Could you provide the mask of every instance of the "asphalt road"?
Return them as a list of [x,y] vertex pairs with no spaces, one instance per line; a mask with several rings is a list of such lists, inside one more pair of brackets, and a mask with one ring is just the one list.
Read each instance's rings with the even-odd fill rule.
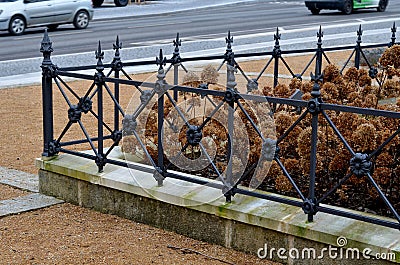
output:
[[[337,11],[323,11],[319,16],[312,15],[304,5],[303,1],[289,0],[246,0],[246,2],[228,5],[153,15],[126,17],[134,6],[119,9],[113,6],[96,9],[95,14],[99,19],[92,21],[86,30],[75,30],[71,25],[65,25],[50,34],[54,49],[52,60],[57,66],[63,67],[96,64],[94,52],[100,39],[105,55],[104,62],[111,62],[114,53],[112,46],[118,34],[123,44],[121,55],[123,61],[154,59],[162,48],[166,57],[171,58],[173,50],[172,42],[178,31],[182,39],[181,56],[185,58],[196,56],[223,54],[226,46],[225,38],[229,29],[234,37],[233,49],[236,54],[250,52],[272,51],[274,44],[274,34],[278,26],[281,34],[281,46],[283,50],[293,49],[316,48],[316,34],[321,24],[324,34],[323,47],[355,44],[357,38],[356,31],[361,23],[363,30],[362,43],[389,43],[391,35],[390,29],[394,22],[400,26],[400,1],[391,1],[386,12],[380,13],[375,10],[359,11],[349,16]],[[29,29],[24,36],[10,36],[6,33],[0,33],[0,88],[40,82],[40,66],[42,59],[39,50],[44,28]],[[133,72],[148,71],[150,66],[146,68],[125,69]],[[165,5],[161,12],[171,5]]]
[[[212,39],[225,36],[229,29],[235,36],[271,32],[273,32],[277,26],[284,30],[290,30],[317,27],[321,25],[336,25],[352,23],[361,23],[371,20],[388,20],[384,27],[392,24],[391,17],[395,21],[400,13],[400,1],[391,1],[388,10],[384,13],[379,13],[374,10],[368,11],[360,11],[354,14],[347,16],[335,11],[326,11],[317,16],[311,14],[305,7],[302,1],[258,1],[238,4],[159,15],[150,15],[138,17],[122,18],[112,18],[108,20],[93,21],[86,30],[75,30],[69,25],[61,26],[57,31],[49,33],[58,55],[93,51],[96,47],[98,39],[102,41],[104,47],[111,47],[117,34],[124,43],[124,48],[154,45],[170,42],[179,31],[184,41]],[[24,36],[10,36],[5,32],[0,32],[0,61],[39,57],[38,49],[44,28],[30,29]],[[111,13],[113,8],[108,7]]]

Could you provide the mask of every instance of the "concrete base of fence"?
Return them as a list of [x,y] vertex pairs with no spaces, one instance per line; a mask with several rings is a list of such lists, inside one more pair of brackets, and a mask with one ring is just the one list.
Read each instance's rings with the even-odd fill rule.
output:
[[[65,201],[106,213],[114,214],[140,222],[176,232],[194,238],[251,253],[260,257],[290,264],[360,264],[360,260],[369,259],[368,264],[389,264],[400,263],[400,231],[358,221],[322,213],[318,213],[312,223],[307,222],[305,214],[299,208],[241,195],[235,195],[232,203],[227,204],[220,190],[171,179],[166,179],[163,186],[159,187],[151,174],[107,164],[103,172],[98,173],[97,167],[93,161],[69,155],[63,154],[51,160],[37,159],[36,163],[39,169],[39,188],[42,193],[60,198]],[[121,155],[118,150],[111,154],[115,160]],[[391,262],[387,261],[387,257],[392,258]],[[345,246],[340,249],[339,244]]]

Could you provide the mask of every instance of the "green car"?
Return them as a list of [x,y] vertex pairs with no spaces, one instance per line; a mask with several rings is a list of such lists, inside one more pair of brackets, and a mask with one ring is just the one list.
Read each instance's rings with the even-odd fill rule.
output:
[[345,14],[351,14],[354,10],[368,8],[376,8],[380,12],[385,11],[388,4],[389,0],[335,0],[331,1],[325,0],[310,0],[305,2],[306,7],[310,10],[312,14],[319,14],[322,9],[340,10]]

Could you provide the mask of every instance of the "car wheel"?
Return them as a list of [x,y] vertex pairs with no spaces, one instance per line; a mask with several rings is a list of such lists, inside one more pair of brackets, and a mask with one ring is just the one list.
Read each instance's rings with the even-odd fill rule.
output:
[[88,26],[89,22],[89,16],[87,12],[83,10],[80,10],[75,16],[73,22],[75,28],[80,29],[84,29]]
[[122,7],[127,5],[128,4],[128,0],[114,0],[115,5],[118,7]]
[[319,14],[321,10],[316,8],[313,8],[311,9],[310,10],[313,15],[318,15]]
[[59,25],[57,24],[50,24],[52,25],[48,25],[47,28],[51,31],[56,30],[57,29]]
[[26,27],[26,23],[24,18],[21,16],[13,16],[10,21],[8,31],[9,29],[10,34],[15,35],[22,35],[24,32]]
[[92,0],[93,6],[95,7],[99,7],[103,4],[104,0]]
[[386,9],[388,2],[388,0],[380,0],[378,6],[377,11],[380,12],[384,12]]
[[350,15],[352,13],[353,9],[353,5],[352,0],[345,0],[343,5],[342,12],[347,15]]

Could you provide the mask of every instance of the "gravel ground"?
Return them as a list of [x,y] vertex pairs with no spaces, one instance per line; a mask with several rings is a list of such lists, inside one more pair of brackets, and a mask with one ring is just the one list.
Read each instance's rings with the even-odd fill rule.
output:
[[29,192],[28,192],[5,185],[0,185],[0,201],[14,198],[22,196],[29,194]]
[[218,246],[191,239],[180,235],[111,215],[103,214],[66,203],[22,214],[5,217],[0,220],[0,248],[1,264],[151,264],[270,264],[275,264],[260,260],[254,256]]

